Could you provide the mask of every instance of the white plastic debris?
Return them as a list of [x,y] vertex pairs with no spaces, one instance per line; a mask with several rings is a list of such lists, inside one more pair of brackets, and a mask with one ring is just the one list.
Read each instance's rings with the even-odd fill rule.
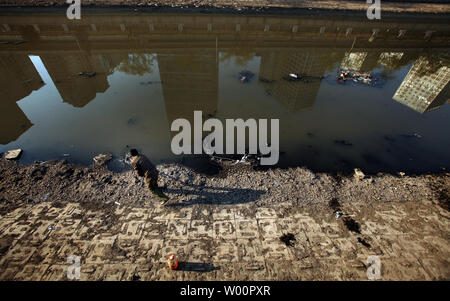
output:
[[108,153],[103,153],[98,155],[93,158],[94,163],[98,165],[103,165],[105,164],[112,159],[112,155]]
[[119,206],[121,204],[119,202],[115,201],[115,204]]
[[298,76],[295,74],[292,73],[288,75],[292,78],[296,78],[297,80]]
[[354,177],[358,179],[362,179],[366,176],[365,175],[360,169],[356,168],[354,170]]
[[15,160],[19,158],[22,152],[22,150],[20,149],[14,149],[16,150],[11,150],[6,152],[5,155],[5,159],[10,160]]

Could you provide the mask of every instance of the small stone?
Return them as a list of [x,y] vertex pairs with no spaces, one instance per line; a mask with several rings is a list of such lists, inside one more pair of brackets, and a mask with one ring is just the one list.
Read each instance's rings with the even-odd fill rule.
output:
[[108,153],[103,153],[98,155],[93,158],[94,163],[101,166],[106,164],[106,163],[112,159],[112,155]]
[[365,175],[360,169],[356,168],[354,170],[354,177],[358,179],[364,179]]
[[6,152],[5,155],[5,159],[10,160],[17,160],[20,156],[22,152],[22,150],[20,149],[14,149],[16,150],[11,150]]

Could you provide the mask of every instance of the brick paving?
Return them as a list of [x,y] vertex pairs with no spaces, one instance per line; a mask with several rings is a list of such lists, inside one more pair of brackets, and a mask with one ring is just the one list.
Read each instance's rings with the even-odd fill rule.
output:
[[[450,279],[449,213],[438,206],[424,202],[413,211],[408,203],[392,203],[376,210],[374,214],[361,221],[361,234],[350,232],[345,228],[342,218],[336,219],[332,212],[312,214],[299,209],[280,217],[280,209],[288,204],[279,204],[280,208],[262,207],[252,210],[249,204],[231,205],[201,205],[164,208],[153,204],[140,208],[117,205],[106,211],[89,210],[76,203],[68,203],[56,207],[49,202],[19,208],[3,216],[0,221],[2,249],[9,238],[9,246],[0,258],[0,280],[67,280],[68,256],[75,255],[81,258],[81,280],[129,280],[137,278],[141,280],[367,280],[367,258],[371,255],[378,255],[381,261],[381,280],[417,280]],[[170,252],[176,253],[181,264],[179,271],[169,271],[165,262]],[[278,238],[284,233],[293,233],[296,239],[294,246],[288,247]],[[358,209],[356,205],[346,209],[350,216],[357,216]],[[370,248],[358,242],[358,238],[363,239],[369,244]]]

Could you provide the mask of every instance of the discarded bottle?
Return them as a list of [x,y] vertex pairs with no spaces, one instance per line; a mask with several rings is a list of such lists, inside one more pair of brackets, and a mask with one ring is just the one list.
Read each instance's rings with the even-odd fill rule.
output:
[[169,254],[167,264],[168,262],[169,269],[174,270],[176,270],[178,267],[178,262],[177,258],[175,254]]

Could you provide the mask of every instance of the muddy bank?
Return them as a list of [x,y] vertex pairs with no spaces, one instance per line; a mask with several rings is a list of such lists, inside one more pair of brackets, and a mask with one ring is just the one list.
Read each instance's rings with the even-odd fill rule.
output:
[[[315,174],[306,169],[298,168],[283,170],[256,171],[246,167],[234,166],[214,177],[206,176],[180,165],[158,165],[161,175],[159,184],[171,198],[170,205],[163,207],[149,196],[141,179],[137,179],[131,171],[114,173],[101,166],[78,167],[62,161],[26,166],[0,159],[0,227],[4,229],[0,238],[0,280],[67,280],[67,257],[74,254],[81,257],[81,280],[367,280],[367,256],[378,255],[382,262],[381,280],[448,280],[448,231],[450,174],[403,177],[385,174],[374,177],[337,177],[326,174]],[[169,253],[176,253],[183,267],[178,271],[168,271],[166,260]],[[202,267],[201,271],[190,269],[191,265]]]
[[[140,8],[175,9],[183,8],[182,9],[198,11],[203,10],[214,9],[239,11],[246,10],[248,11],[275,10],[288,12],[294,9],[303,10],[357,11],[366,11],[369,5],[366,1],[342,0],[300,0],[294,1],[272,0],[257,0],[253,1],[241,0],[220,0],[216,1],[206,0],[177,0],[173,1],[163,0],[150,1],[136,0],[120,1],[122,0],[82,0],[82,6],[87,7],[136,7]],[[450,5],[442,1],[419,1],[404,0],[400,1],[382,1],[382,11],[385,13],[420,13],[445,14],[450,13]],[[0,6],[9,7],[64,7],[68,6],[65,0],[44,1],[42,0],[8,0],[0,2]]]
[[[246,165],[225,166],[221,172],[214,176],[203,174],[178,164],[164,164],[157,167],[160,171],[159,185],[164,186],[165,192],[171,199],[169,206],[180,206],[213,204],[248,204],[253,207],[274,205],[281,202],[291,204],[291,208],[304,207],[311,211],[329,207],[330,200],[339,199],[341,203],[359,203],[363,206],[370,206],[375,203],[386,202],[418,202],[424,200],[429,200],[447,210],[449,209],[450,173],[413,176],[407,176],[384,174],[369,176],[358,174],[347,176],[340,176],[324,173],[314,173],[304,168],[256,170]],[[94,165],[86,167],[75,166],[64,161],[50,161],[27,166],[1,158],[0,163],[0,213],[4,214],[24,204],[33,204],[50,201],[55,203],[76,202],[88,207],[103,208],[110,206],[114,207],[116,203],[138,206],[150,205],[153,201],[146,190],[142,179],[136,177],[131,170],[119,173],[108,170],[106,166]]]

